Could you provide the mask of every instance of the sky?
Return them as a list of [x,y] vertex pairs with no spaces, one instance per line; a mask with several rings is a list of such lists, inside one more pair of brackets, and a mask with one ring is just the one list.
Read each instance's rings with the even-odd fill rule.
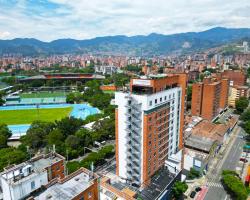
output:
[[241,27],[250,28],[250,0],[0,0],[0,39],[27,38],[35,38],[44,41],[50,41],[63,38],[86,39],[102,36],[117,35],[125,35],[129,36],[138,35],[146,35],[153,33],[169,34],[193,31],[202,31],[218,26],[222,27],[237,28]]

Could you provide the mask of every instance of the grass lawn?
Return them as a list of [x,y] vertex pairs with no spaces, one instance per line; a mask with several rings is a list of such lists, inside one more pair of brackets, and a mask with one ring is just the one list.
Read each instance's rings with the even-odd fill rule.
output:
[[110,94],[114,94],[116,92],[114,91],[110,91],[106,90],[108,91],[102,91],[105,93]]
[[20,97],[23,98],[41,98],[56,97],[63,97],[67,95],[67,93],[65,92],[50,92],[52,93],[48,92],[40,92],[36,93],[26,93],[20,94]]
[[52,122],[56,120],[59,120],[69,115],[72,109],[71,107],[67,108],[63,108],[45,109],[39,109],[39,115],[37,109],[23,110],[8,110],[0,111],[0,122],[8,125],[21,124],[30,124],[34,121],[39,120],[48,122]]

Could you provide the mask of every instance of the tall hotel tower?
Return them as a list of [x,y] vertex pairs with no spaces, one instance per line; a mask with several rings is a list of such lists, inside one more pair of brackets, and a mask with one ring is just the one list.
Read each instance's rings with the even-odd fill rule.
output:
[[151,177],[160,169],[167,164],[167,160],[181,150],[183,146],[182,134],[183,130],[186,88],[186,83],[187,79],[186,74],[174,74],[170,75],[160,75],[145,77],[138,79],[131,79],[130,86],[130,92],[116,92],[115,97],[115,101],[117,106],[116,113],[116,171],[117,175],[124,179],[132,182],[140,186],[150,183]]

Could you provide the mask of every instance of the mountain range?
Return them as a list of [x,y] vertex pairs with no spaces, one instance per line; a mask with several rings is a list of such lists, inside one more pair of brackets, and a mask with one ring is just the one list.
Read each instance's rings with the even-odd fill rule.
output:
[[101,54],[144,55],[164,55],[172,53],[182,53],[198,51],[223,45],[241,40],[245,38],[250,38],[250,28],[229,28],[217,27],[215,28],[200,32],[191,32],[168,35],[159,34],[153,33],[146,36],[141,35],[128,37],[123,35],[99,37],[84,40],[66,39],[60,39],[49,42],[45,42],[31,38],[18,38],[10,40],[0,40],[0,55],[7,54],[21,54],[25,56],[47,55],[52,54],[82,53]]

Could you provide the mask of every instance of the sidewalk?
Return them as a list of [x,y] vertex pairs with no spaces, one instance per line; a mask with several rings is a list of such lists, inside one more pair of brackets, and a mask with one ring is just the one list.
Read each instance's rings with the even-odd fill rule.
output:
[[214,158],[210,166],[206,175],[206,178],[212,175],[213,170],[217,168],[218,170],[218,165],[220,162],[222,160],[226,158],[229,151],[232,147],[232,145],[234,142],[240,130],[240,129],[237,125],[233,130],[229,137],[222,146],[220,150],[216,156]]
[[[207,174],[198,179],[196,179],[189,183],[187,181],[188,187],[188,188],[185,194],[188,198],[186,199],[190,199],[189,196],[192,191],[197,187],[206,187],[207,189],[206,194],[208,190],[208,188],[206,185],[210,176],[216,175],[217,174],[213,174],[213,170],[220,168],[220,166],[218,166],[222,160],[226,158],[229,151],[232,147],[233,144],[240,129],[238,126],[236,126],[228,138],[222,146],[220,150],[216,155],[212,161],[208,170]],[[203,196],[202,196],[198,199],[204,199],[205,195]],[[223,163],[222,161],[221,166]]]

